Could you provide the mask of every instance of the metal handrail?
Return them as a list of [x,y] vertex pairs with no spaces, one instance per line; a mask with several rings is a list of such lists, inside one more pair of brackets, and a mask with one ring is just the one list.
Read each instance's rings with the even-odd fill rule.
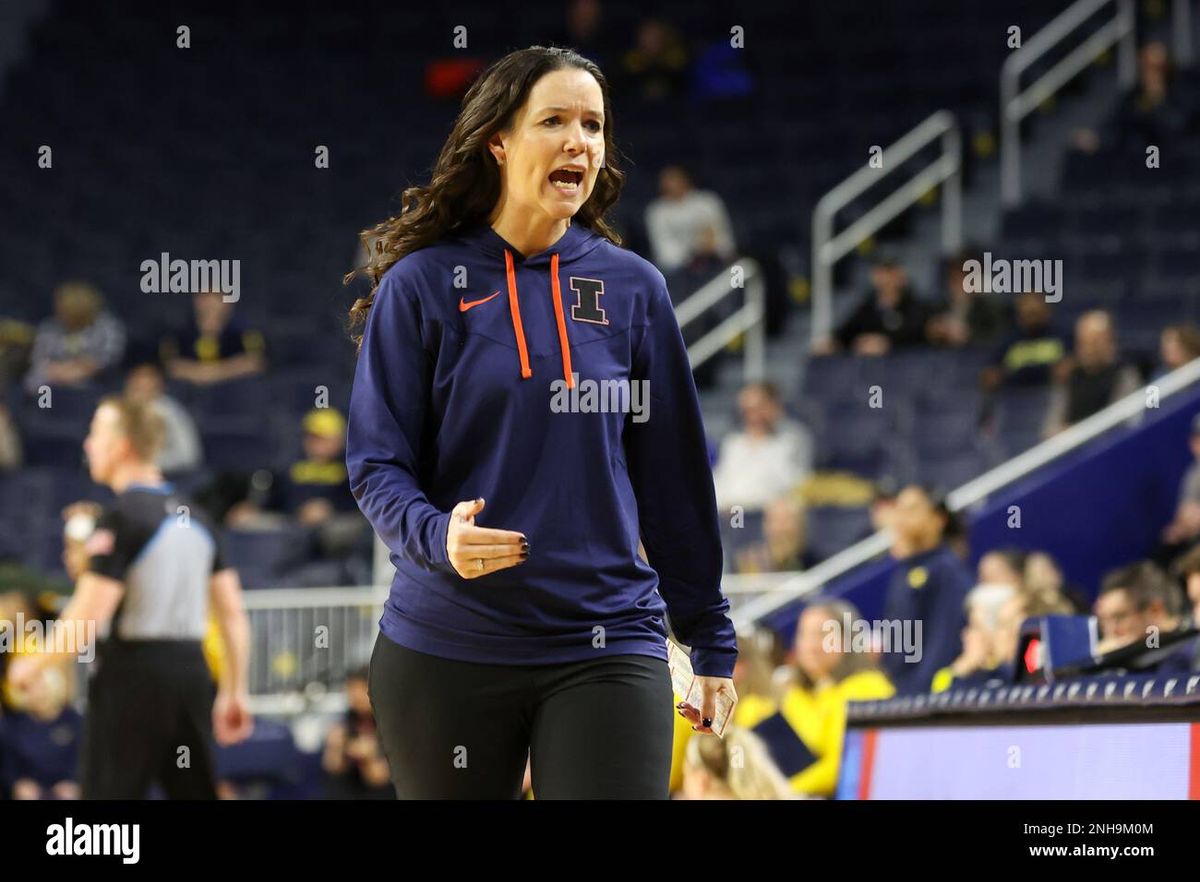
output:
[[[951,253],[961,245],[962,208],[961,197],[961,134],[956,118],[949,110],[941,110],[934,113],[883,151],[880,168],[864,166],[827,192],[815,205],[812,223],[812,339],[815,344],[831,335],[833,322],[833,266],[839,260],[917,201],[932,187],[945,183],[942,201],[942,246],[944,253]],[[901,169],[905,162],[923,148],[937,140],[941,140],[942,154],[838,235],[833,233],[835,215],[881,179]]]
[[[681,328],[696,320],[715,305],[740,291],[745,293],[744,303],[740,308],[688,347],[688,355],[693,369],[700,367],[741,334],[745,334],[743,353],[745,382],[760,380],[765,376],[765,282],[762,267],[753,259],[739,259],[731,264],[677,306],[675,311],[677,321]],[[728,281],[735,270],[741,270],[743,287],[736,287]]]
[[[1146,390],[1152,385],[1157,387],[1160,402],[1200,381],[1200,358],[1177,369],[1154,383],[1140,388],[1102,410],[954,490],[946,496],[947,507],[953,512],[958,512],[985,499],[991,494],[1125,422],[1146,415]],[[879,531],[842,551],[809,570],[797,573],[769,594],[753,600],[733,612],[732,618],[737,628],[744,628],[809,593],[820,589],[832,580],[877,557],[890,547],[890,539],[885,531]]]
[[[1000,76],[1001,158],[1001,194],[1004,207],[1019,205],[1022,198],[1020,167],[1020,124],[1022,120],[1111,47],[1119,44],[1118,79],[1123,89],[1132,86],[1136,77],[1135,12],[1133,0],[1079,0],[1050,22],[1004,60]],[[1020,76],[1030,66],[1074,32],[1109,3],[1117,5],[1116,16],[1099,29],[1024,90],[1020,90]]]

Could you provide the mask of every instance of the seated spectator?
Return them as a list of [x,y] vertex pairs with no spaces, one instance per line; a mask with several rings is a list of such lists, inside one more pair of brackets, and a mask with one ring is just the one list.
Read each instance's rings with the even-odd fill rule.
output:
[[1065,603],[1074,614],[1085,615],[1090,612],[1090,603],[1082,591],[1076,586],[1067,583],[1061,568],[1050,554],[1039,550],[1026,554],[1024,573],[1025,590],[1027,594],[1042,601],[1047,605],[1060,606]]
[[1100,654],[1141,642],[1153,649],[1161,634],[1173,631],[1182,625],[1183,605],[1179,590],[1162,569],[1148,560],[1115,570],[1105,576],[1093,608],[1099,624],[1101,638],[1096,650]]
[[990,365],[984,369],[981,379],[984,390],[994,391],[1002,387],[1028,387],[1049,385],[1053,378],[1053,370],[1065,357],[1068,345],[1066,336],[1057,330],[1052,321],[1050,308],[1041,294],[1025,293],[1016,298],[1016,328],[997,346]]
[[812,449],[811,435],[804,426],[786,416],[777,387],[768,381],[747,384],[738,394],[738,404],[742,420],[742,429],[727,434],[721,443],[714,478],[717,505],[723,512],[738,506],[754,511],[762,510],[773,500],[799,485],[811,473]]
[[23,460],[23,450],[19,434],[8,407],[0,401],[0,472],[13,471],[21,467]]
[[795,798],[787,780],[775,765],[762,739],[746,728],[730,723],[722,738],[700,737],[688,739],[685,755],[682,790],[677,798],[687,800],[782,800]]
[[962,632],[962,653],[948,666],[938,671],[933,678],[932,692],[940,692],[952,687],[977,686],[990,685],[993,681],[1006,682],[1012,674],[1002,668],[1001,654],[996,645],[1001,610],[1007,602],[1018,595],[1017,589],[1010,584],[995,584],[981,583],[971,590],[966,599],[967,623]]
[[1074,148],[1090,154],[1102,149],[1143,149],[1148,145],[1161,145],[1186,132],[1195,124],[1195,110],[1191,98],[1175,87],[1175,74],[1167,48],[1160,40],[1145,43],[1138,53],[1138,82],[1135,88],[1122,96],[1114,111],[1099,129],[1080,129],[1073,132],[1072,143]]
[[946,304],[931,318],[927,329],[930,341],[936,344],[951,347],[996,345],[1008,331],[1012,323],[1011,316],[1012,309],[1006,298],[999,295],[968,291],[965,284],[966,272],[963,267],[967,261],[980,258],[974,253],[963,251],[951,259],[946,266]]
[[998,614],[993,644],[998,664],[996,670],[998,677],[1009,673],[1015,677],[1020,630],[1025,620],[1050,615],[1068,615],[1074,611],[1065,600],[1054,601],[1038,595],[1017,592],[1002,603]]
[[981,555],[977,567],[977,579],[980,584],[1007,585],[1020,592],[1025,590],[1024,573],[1027,561],[1026,552],[1019,548],[1009,547],[989,551]]
[[165,392],[164,378],[159,367],[153,364],[142,364],[132,369],[127,376],[124,393],[128,397],[141,403],[150,405],[162,416],[165,433],[162,445],[155,463],[164,474],[176,474],[197,469],[202,465],[202,448],[196,425],[186,408]]
[[800,617],[795,638],[795,684],[785,692],[780,713],[812,758],[812,762],[789,778],[794,791],[805,795],[828,797],[833,795],[838,780],[848,701],[888,698],[894,694],[893,686],[878,668],[875,652],[855,651],[854,645],[846,646],[843,633],[845,623],[859,621],[861,617],[853,605],[837,599],[818,599],[808,604]]
[[569,46],[585,57],[595,62],[601,67],[605,67],[613,50],[611,28],[606,27],[603,8],[600,0],[572,0],[567,5],[565,26],[556,35],[551,38],[547,45]]
[[38,325],[24,385],[27,392],[34,395],[42,385],[80,386],[98,378],[119,363],[125,348],[125,331],[121,322],[105,310],[103,300],[97,288],[85,282],[71,282],[61,285],[54,293],[54,315]]
[[735,569],[738,574],[773,573],[799,571],[811,566],[813,562],[807,547],[806,513],[804,505],[794,496],[789,495],[773,500],[765,509],[763,523],[763,540],[739,552]]
[[836,329],[832,338],[815,344],[812,349],[813,355],[826,355],[841,350],[864,356],[883,356],[896,349],[928,343],[927,326],[933,311],[932,307],[918,299],[910,287],[905,269],[891,257],[883,256],[874,265],[871,275],[873,293],[866,295],[858,307]]
[[1191,608],[1187,623],[1193,627],[1200,627],[1200,548],[1194,548],[1178,559],[1173,566],[1173,573],[1184,581],[1188,599]]
[[680,96],[686,83],[689,58],[685,43],[676,30],[661,20],[651,18],[642,21],[637,28],[635,46],[625,54],[615,78],[617,91],[630,93],[647,102],[663,101]]
[[77,781],[77,760],[83,732],[82,715],[68,704],[69,688],[63,666],[45,668],[23,694],[23,706],[5,719],[0,746],[0,791],[15,800],[79,799],[80,790]]
[[1033,598],[1042,606],[1074,611],[1085,615],[1091,607],[1078,589],[1065,585],[1062,573],[1054,559],[1044,552],[1029,552],[1013,547],[991,550],[980,557],[976,575],[980,583],[1009,585],[1024,597]]
[[1164,328],[1160,337],[1160,363],[1151,380],[1158,380],[1182,366],[1200,357],[1200,329],[1190,324],[1176,324]]
[[723,201],[715,192],[696,189],[688,173],[680,166],[666,166],[659,174],[659,197],[650,202],[645,211],[645,224],[654,262],[663,273],[672,273],[685,268],[706,251],[727,265],[736,255],[732,226]]
[[390,799],[394,797],[388,762],[383,752],[369,695],[367,671],[363,669],[354,672],[345,681],[348,706],[344,719],[331,728],[326,738],[322,759],[322,767],[326,777],[326,797],[333,799]]
[[194,297],[194,315],[188,326],[162,340],[160,347],[160,357],[170,378],[200,385],[216,383],[260,373],[265,369],[265,344],[261,333],[244,325],[234,314],[234,305],[217,292],[203,292]]
[[962,653],[961,634],[964,623],[964,602],[973,583],[970,572],[948,544],[956,529],[956,522],[942,500],[925,488],[910,484],[899,494],[892,518],[893,555],[898,561],[887,588],[884,619],[919,627],[920,652],[892,651],[883,656],[882,667],[899,694],[915,694],[929,691],[935,673],[953,662]]
[[276,529],[289,519],[302,526],[313,528],[319,556],[326,559],[347,559],[359,550],[370,533],[369,527],[350,491],[344,458],[346,423],[342,414],[333,408],[317,408],[307,414],[302,423],[304,457],[286,470],[274,474],[267,492],[260,497],[247,499],[232,506],[224,518],[227,526],[242,529]]
[[1071,357],[1060,369],[1061,379],[1056,383],[1043,428],[1044,437],[1049,437],[1102,410],[1113,403],[1138,389],[1141,379],[1136,368],[1119,358],[1115,330],[1111,314],[1102,310],[1093,310],[1080,316],[1076,324],[1075,347]]
[[733,678],[738,700],[731,723],[750,729],[778,710],[778,704],[786,684],[779,682],[778,673],[789,674],[786,668],[780,666],[778,641],[775,632],[765,628],[756,628],[752,632],[738,634],[738,656],[733,674]]
[[[1182,625],[1190,629],[1200,628],[1200,548],[1194,548],[1177,560],[1173,568],[1173,573],[1182,580],[1185,586],[1190,609],[1184,617]],[[1178,648],[1172,657],[1172,669],[1177,669],[1179,662],[1185,663],[1189,672],[1200,672],[1200,638],[1194,638]]]

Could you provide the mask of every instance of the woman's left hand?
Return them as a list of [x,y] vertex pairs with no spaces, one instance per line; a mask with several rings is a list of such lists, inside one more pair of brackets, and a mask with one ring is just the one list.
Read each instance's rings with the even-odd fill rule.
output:
[[697,676],[696,680],[701,684],[701,707],[697,708],[682,700],[677,706],[678,712],[688,720],[697,732],[715,734],[711,726],[716,715],[717,695],[725,695],[731,704],[729,714],[731,718],[738,699],[732,678]]

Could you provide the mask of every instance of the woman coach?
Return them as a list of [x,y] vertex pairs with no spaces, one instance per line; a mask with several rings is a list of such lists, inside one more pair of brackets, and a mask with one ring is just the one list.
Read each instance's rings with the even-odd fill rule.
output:
[[[370,692],[397,792],[401,798],[512,798],[518,796],[528,754],[538,798],[666,798],[672,742],[666,613],[679,640],[691,646],[693,667],[704,688],[702,707],[680,709],[700,732],[710,732],[718,694],[734,702],[735,635],[720,588],[722,558],[713,488],[696,388],[662,274],[626,249],[602,217],[622,189],[606,81],[596,65],[568,49],[534,47],[511,53],[490,67],[470,89],[427,185],[405,190],[400,214],[363,233],[373,290],[350,310],[360,349],[350,407],[346,456],[351,488],[362,510],[391,551],[396,572],[371,662]],[[642,382],[650,397],[647,418],[582,405],[571,413],[550,405],[557,392],[585,381]],[[650,565],[638,555],[639,536]]]

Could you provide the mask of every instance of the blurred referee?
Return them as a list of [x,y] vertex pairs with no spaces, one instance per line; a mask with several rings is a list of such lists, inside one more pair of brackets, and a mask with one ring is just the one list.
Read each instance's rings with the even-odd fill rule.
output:
[[[173,799],[215,799],[214,737],[224,745],[245,739],[253,727],[247,707],[248,628],[237,572],[225,566],[210,522],[166,482],[153,462],[164,432],[160,416],[147,406],[116,397],[105,397],[96,410],[84,446],[92,479],[111,488],[117,497],[99,519],[88,543],[89,563],[57,625],[83,635],[89,622],[101,636],[88,689],[88,707],[81,761],[82,796],[86,799],[142,799],[155,781]],[[216,693],[201,649],[211,602],[220,626],[227,658]],[[32,682],[42,667],[62,659],[62,652],[23,655],[10,666],[9,676],[17,690]],[[87,649],[64,640],[56,648]]]

